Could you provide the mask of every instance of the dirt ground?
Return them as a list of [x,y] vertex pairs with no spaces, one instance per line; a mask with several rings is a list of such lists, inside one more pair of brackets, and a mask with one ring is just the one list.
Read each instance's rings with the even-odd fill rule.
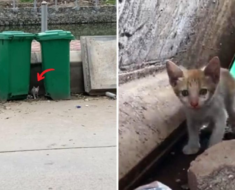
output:
[[21,190],[32,189],[36,190],[47,189],[66,190],[89,189],[116,189],[116,101],[105,98],[78,97],[71,100],[63,101],[38,100],[18,101],[8,102],[0,105],[0,162],[2,167],[0,169],[1,188],[8,190],[16,189]]

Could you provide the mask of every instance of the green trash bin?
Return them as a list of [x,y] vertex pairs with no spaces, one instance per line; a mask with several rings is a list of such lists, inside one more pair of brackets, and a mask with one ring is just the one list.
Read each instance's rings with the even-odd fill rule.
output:
[[31,44],[33,39],[36,35],[29,33],[25,33],[21,31],[7,31],[0,33],[0,100],[26,99],[29,91],[30,77],[30,72],[31,50]]
[[57,30],[51,30],[44,32],[36,34],[36,40],[40,42],[41,46],[42,56],[42,70],[50,69],[54,69],[54,71],[49,72],[45,74],[44,84],[46,93],[46,95],[54,99],[70,99],[70,41],[75,38],[69,31]]

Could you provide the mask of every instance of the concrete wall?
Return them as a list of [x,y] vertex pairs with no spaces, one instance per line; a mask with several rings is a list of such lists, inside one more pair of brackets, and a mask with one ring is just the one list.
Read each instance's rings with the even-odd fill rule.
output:
[[[70,54],[70,80],[71,86],[70,86],[72,95],[73,94],[80,94],[84,93],[84,87],[83,72],[81,56],[81,51],[71,51]],[[31,55],[31,69],[30,86],[30,90],[33,86],[37,86],[39,83],[40,89],[41,96],[42,94],[43,96],[45,92],[44,90],[44,86],[43,81],[37,82],[37,73],[41,73],[42,71],[42,64],[41,53],[35,52],[34,51]]]
[[123,177],[166,138],[184,119],[180,104],[170,88],[166,74],[156,72],[165,68],[164,59],[172,59],[177,63],[190,68],[204,65],[212,56],[217,55],[221,58],[223,66],[228,66],[234,54],[235,48],[235,35],[234,31],[235,9],[235,1],[231,0],[182,0],[178,1],[172,0],[123,0],[119,6],[119,79],[120,83],[119,98],[119,108],[120,112],[119,119],[119,165],[119,179]]
[[178,1],[172,0],[167,0],[163,1],[159,0],[123,0],[119,5],[119,50],[119,67],[121,71],[129,71],[150,65],[154,65],[163,66],[163,60],[174,57],[178,60],[180,64],[190,67],[196,66],[204,64],[211,56],[219,54],[224,64],[229,62],[234,53],[235,45],[231,39],[235,39],[234,27],[235,11],[235,2],[232,0],[225,0],[221,1],[217,0],[182,0]]
[[147,155],[157,146],[178,127],[185,118],[181,108],[181,104],[173,92],[168,82],[166,73],[165,71],[153,76],[151,75],[141,79],[132,81],[124,84],[119,87],[119,178],[123,177],[141,160]]
[[[97,9],[94,7],[80,7],[80,9],[78,10],[72,8],[74,7],[59,7],[57,11],[55,8],[49,7],[48,10],[48,24],[65,24],[88,23],[103,23],[116,22],[116,6],[102,6]],[[41,23],[41,8],[38,8],[36,12],[35,12],[33,8],[27,8],[22,7],[15,11],[9,8],[0,8],[0,26],[17,25],[40,25]]]

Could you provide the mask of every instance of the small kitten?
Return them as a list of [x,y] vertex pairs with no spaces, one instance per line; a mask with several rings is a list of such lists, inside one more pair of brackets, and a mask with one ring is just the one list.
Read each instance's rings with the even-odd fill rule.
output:
[[189,70],[185,69],[183,70],[169,59],[166,63],[166,67],[169,78],[169,81],[175,93],[184,106],[184,110],[186,115],[188,131],[189,138],[188,143],[183,149],[184,154],[194,154],[198,152],[200,148],[199,137],[199,132],[201,127],[206,123],[212,130],[212,134],[209,143],[209,147],[220,142],[223,138],[226,125],[226,113],[231,121],[232,126],[235,126],[235,109],[234,105],[235,101],[235,81],[229,71],[220,67],[220,61],[218,57],[213,57],[209,62],[207,66],[202,69],[193,69]]
[[33,95],[34,99],[38,98],[39,90],[39,86],[37,87],[33,87],[31,91],[32,95]]

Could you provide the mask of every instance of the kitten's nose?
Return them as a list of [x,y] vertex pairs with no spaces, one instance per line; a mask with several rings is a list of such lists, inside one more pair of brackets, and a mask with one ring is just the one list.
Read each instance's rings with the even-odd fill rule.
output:
[[198,106],[198,101],[191,101],[190,103],[193,108],[197,108]]

